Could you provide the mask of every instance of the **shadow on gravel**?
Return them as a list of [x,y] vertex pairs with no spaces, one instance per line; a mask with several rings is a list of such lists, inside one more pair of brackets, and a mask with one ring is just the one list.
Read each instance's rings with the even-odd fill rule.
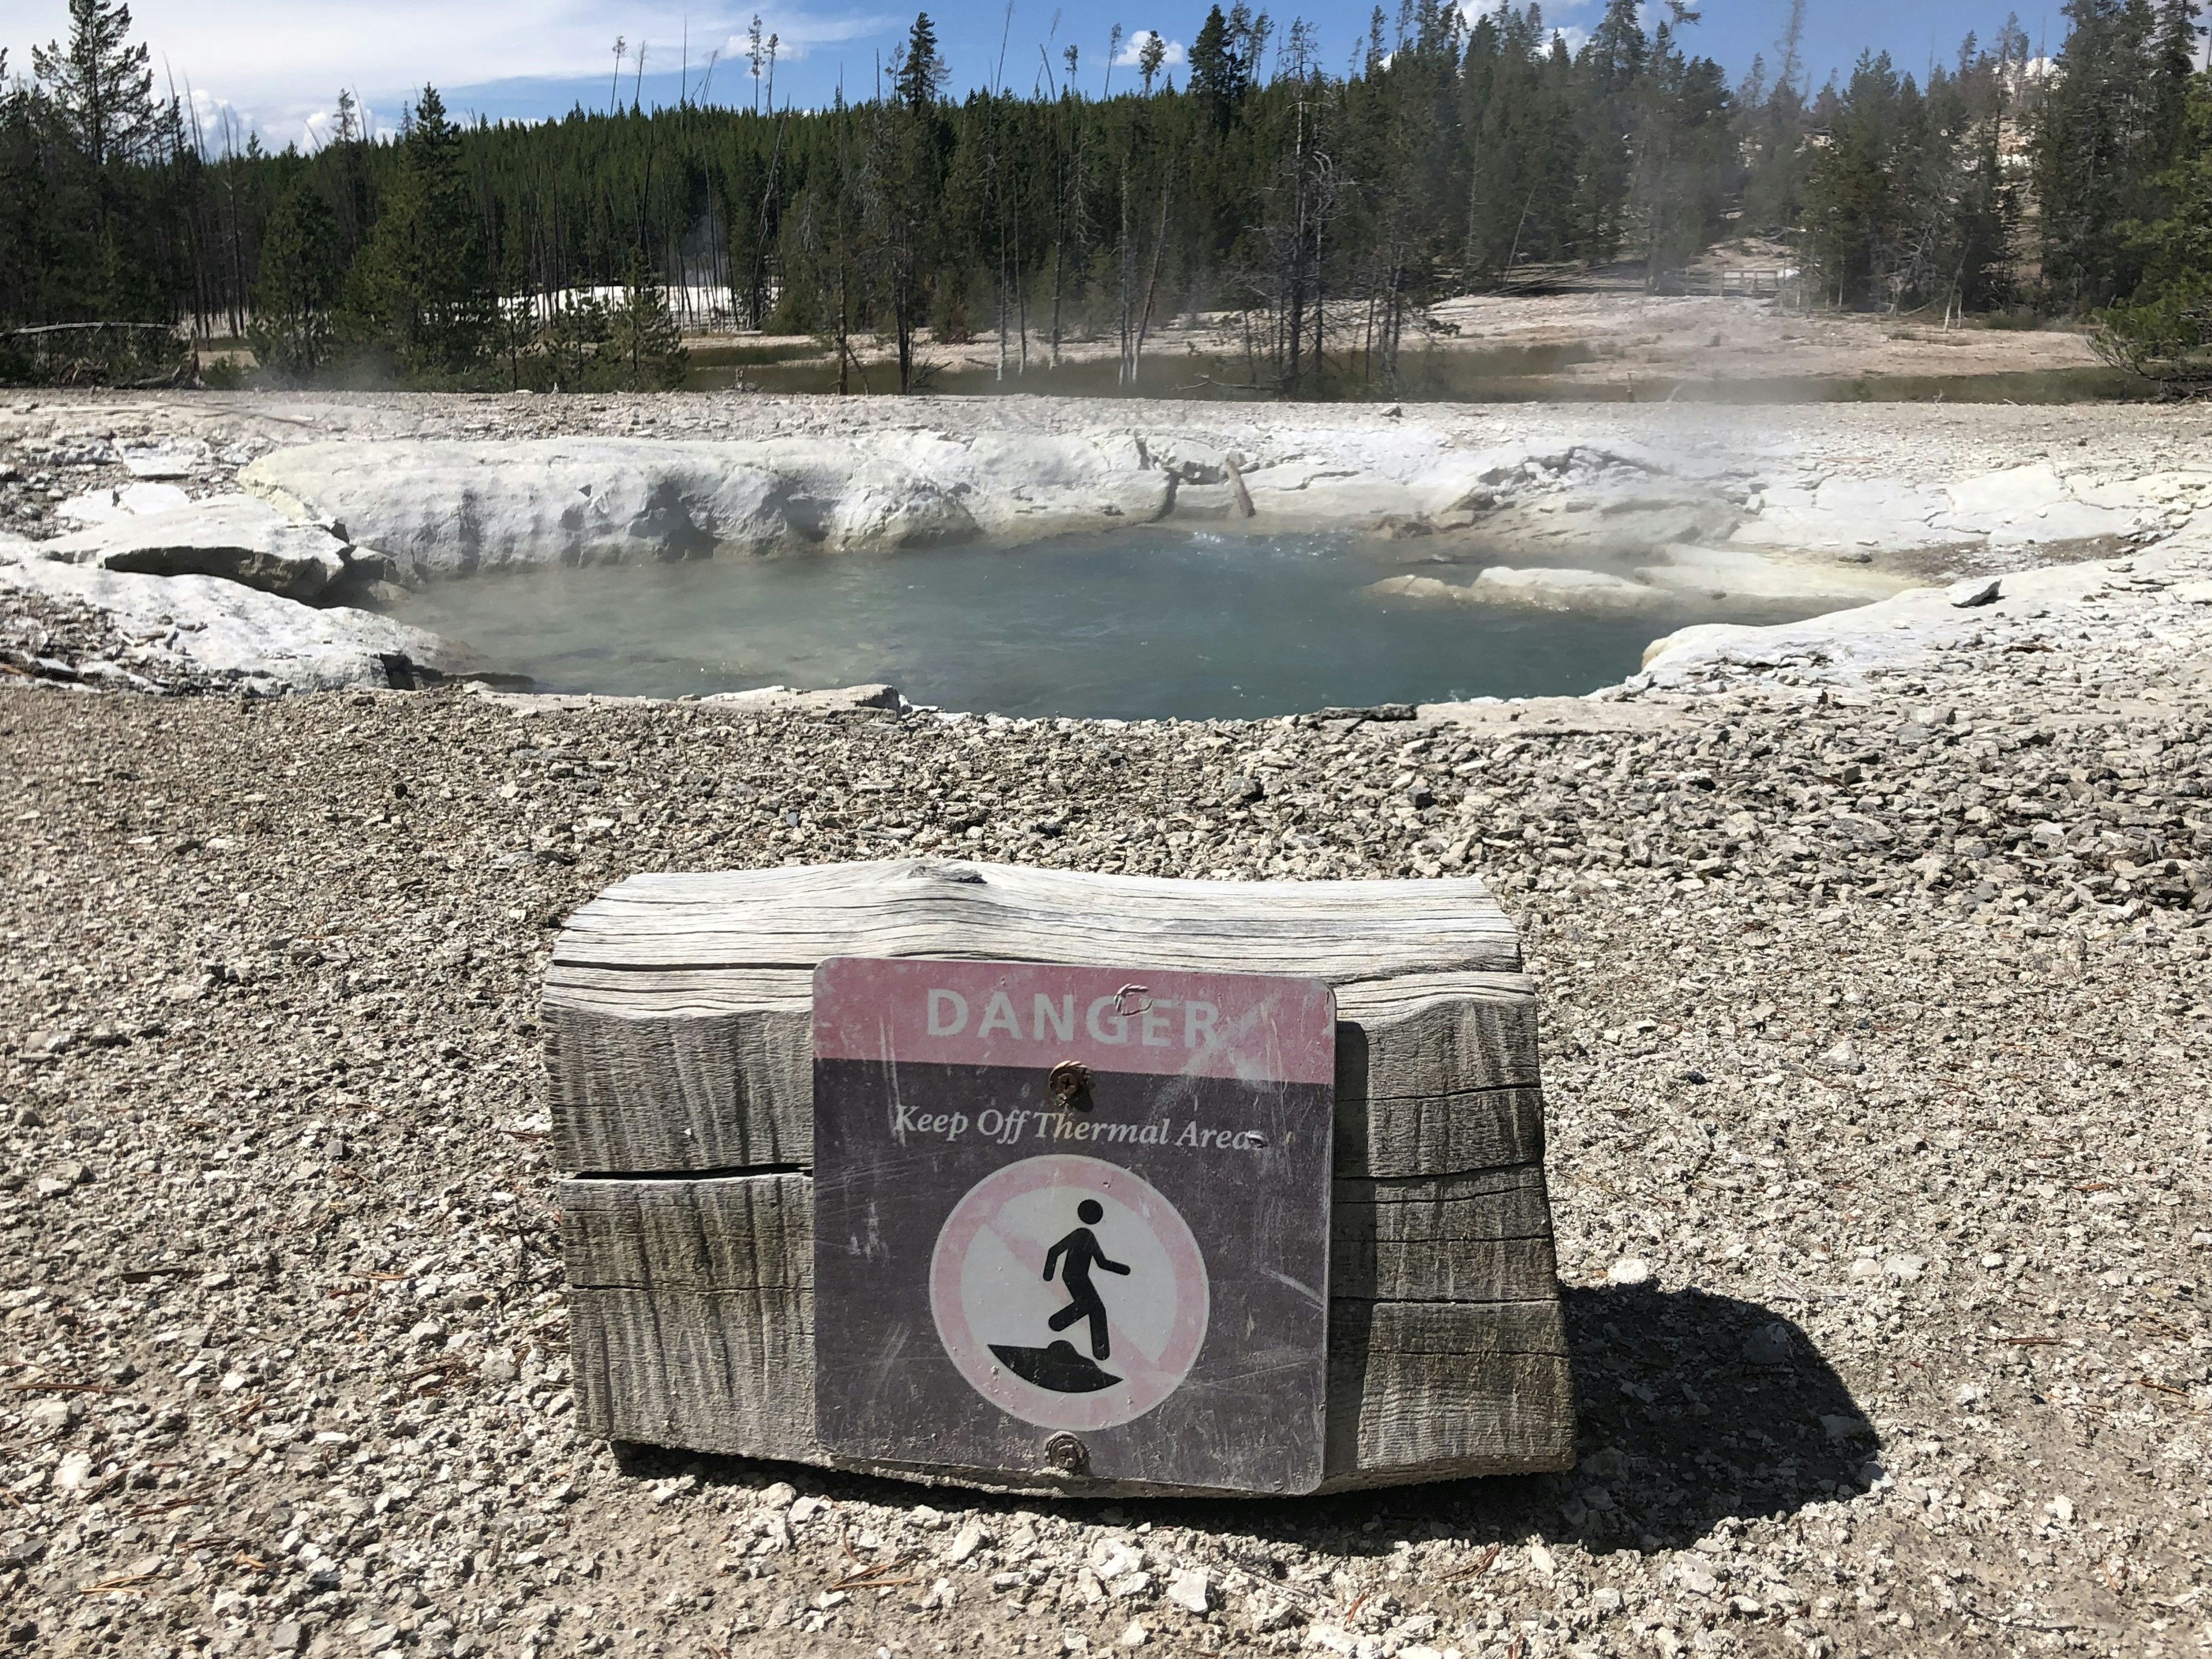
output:
[[1858,1475],[1875,1449],[1875,1434],[1840,1378],[1801,1328],[1763,1305],[1702,1290],[1610,1287],[1566,1289],[1564,1300],[1577,1395],[1580,1461],[1575,1472],[1553,1479],[1561,1496],[1547,1530],[1580,1538],[1597,1547],[1680,1547],[1705,1534],[1723,1517],[1785,1515],[1812,1503],[1860,1495]]
[[1473,1548],[1539,1535],[1553,1542],[1577,1541],[1591,1550],[1686,1548],[1726,1517],[1783,1516],[1812,1503],[1859,1497],[1875,1437],[1844,1384],[1801,1328],[1763,1305],[1699,1290],[1609,1287],[1565,1289],[1564,1305],[1577,1394],[1579,1464],[1564,1474],[1482,1479],[1297,1499],[1064,1499],[926,1487],[872,1476],[623,1444],[616,1455],[624,1474],[641,1480],[691,1476],[705,1486],[758,1489],[784,1480],[805,1492],[896,1506],[1000,1513],[1040,1507],[1085,1523],[1184,1525],[1261,1543],[1276,1540],[1348,1557],[1389,1555],[1399,1538],[1456,1537]]

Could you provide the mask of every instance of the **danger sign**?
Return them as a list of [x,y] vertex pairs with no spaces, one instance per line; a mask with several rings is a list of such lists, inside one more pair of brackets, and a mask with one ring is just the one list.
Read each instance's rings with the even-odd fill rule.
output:
[[1334,1013],[1328,988],[1313,981],[1008,963],[841,958],[823,963],[814,982],[817,1428],[825,1449],[852,1458],[1266,1492],[1310,1491],[1321,1479]]

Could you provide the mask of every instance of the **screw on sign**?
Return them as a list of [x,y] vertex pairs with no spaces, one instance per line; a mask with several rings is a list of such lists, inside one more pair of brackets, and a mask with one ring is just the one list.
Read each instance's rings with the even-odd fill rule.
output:
[[825,1449],[858,1459],[1266,1492],[1310,1490],[1321,1479],[1334,1018],[1333,995],[1317,981],[1248,975],[1160,973],[1022,963],[838,958],[823,963],[815,981],[817,1431]]

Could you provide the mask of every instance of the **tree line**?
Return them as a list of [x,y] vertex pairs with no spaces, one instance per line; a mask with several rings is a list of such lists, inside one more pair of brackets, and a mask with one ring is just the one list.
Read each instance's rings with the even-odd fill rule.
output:
[[1072,342],[1109,342],[1129,378],[1163,325],[1196,313],[1228,317],[1245,363],[1233,389],[1291,398],[1397,390],[1443,297],[1536,284],[1565,270],[1632,262],[1655,289],[1724,237],[1772,238],[1816,304],[1932,315],[2019,309],[2102,317],[2113,351],[2145,368],[2204,356],[2212,313],[2212,114],[2191,0],[2067,0],[2065,40],[2046,60],[2014,21],[1917,77],[1877,53],[1814,88],[1799,55],[1802,0],[1774,52],[1736,83],[1690,46],[1698,13],[1674,0],[1648,30],[1638,0],[1611,0],[1578,47],[1547,25],[1536,0],[1466,17],[1450,0],[1399,0],[1340,71],[1324,65],[1309,24],[1277,25],[1243,0],[1207,11],[1179,82],[1153,30],[1117,89],[1070,46],[956,100],[926,13],[872,87],[818,108],[619,104],[538,124],[457,124],[425,86],[391,142],[372,141],[349,98],[313,154],[210,135],[155,80],[122,0],[70,0],[70,38],[33,51],[30,74],[0,74],[0,374],[131,374],[165,325],[250,340],[265,377],[464,386],[671,386],[685,372],[669,285],[723,295],[736,326],[817,337],[835,356],[842,386],[914,388],[929,374],[924,343],[994,340],[1006,373],[1056,360]]

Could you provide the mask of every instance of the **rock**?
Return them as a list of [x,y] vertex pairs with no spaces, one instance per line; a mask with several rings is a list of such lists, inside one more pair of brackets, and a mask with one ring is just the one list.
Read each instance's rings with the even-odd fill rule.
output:
[[970,1559],[985,1542],[987,1535],[983,1528],[978,1522],[969,1520],[960,1528],[943,1553],[943,1559],[952,1565],[962,1565]]
[[1916,1281],[1923,1276],[1927,1265],[1925,1259],[1917,1255],[1899,1255],[1889,1257],[1882,1264],[1884,1275],[1905,1282]]
[[82,1450],[75,1450],[64,1455],[51,1479],[56,1490],[63,1492],[82,1491],[93,1482],[94,1462],[93,1454]]
[[1660,590],[1607,573],[1584,569],[1490,567],[1480,571],[1470,584],[1452,584],[1434,577],[1407,575],[1384,578],[1364,590],[1376,598],[1428,605],[1486,606],[1501,605],[1551,609],[1593,608],[1640,608],[1661,602],[1666,596]]
[[1607,573],[1577,568],[1515,568],[1494,565],[1480,570],[1473,585],[1474,603],[1500,603],[1557,609],[1586,605],[1614,608],[1640,608],[1655,603],[1660,596],[1655,589]]
[[188,507],[191,498],[186,491],[173,484],[147,483],[85,492],[59,503],[55,509],[56,516],[87,525],[114,524],[140,516],[162,515]]
[[70,1399],[50,1398],[37,1401],[23,1413],[26,1426],[40,1437],[52,1437],[67,1432],[78,1420],[80,1411],[76,1402]]
[[285,1620],[270,1627],[266,1640],[268,1650],[272,1654],[285,1655],[296,1653],[306,1645],[307,1638],[305,1627],[297,1621]]
[[246,495],[211,497],[165,512],[129,514],[44,545],[46,557],[145,574],[216,576],[296,600],[312,601],[344,575],[349,544],[319,526],[297,522],[262,500]]
[[2063,1524],[2070,1523],[2075,1516],[2075,1506],[2070,1498],[2063,1493],[2053,1497],[2045,1505],[2046,1512]]
[[166,479],[191,477],[208,470],[214,460],[209,446],[201,440],[171,438],[148,444],[125,444],[119,447],[118,459],[134,477],[144,479]]
[[1864,1072],[1865,1066],[1856,1044],[1850,1038],[1845,1036],[1820,1055],[1820,1063],[1829,1069],[1848,1074],[1856,1074]]
[[1203,1615],[1212,1605],[1212,1583],[1208,1574],[1203,1568],[1179,1568],[1170,1572],[1164,1595],[1169,1602],[1194,1615]]
[[1742,1344],[1742,1354],[1747,1364],[1760,1367],[1777,1367],[1790,1364],[1796,1356],[1796,1344],[1789,1326],[1780,1322],[1773,1322],[1759,1327]]
[[1974,608],[1994,603],[2002,596],[2002,580],[1997,577],[1978,578],[1967,579],[1954,584],[1947,592],[1948,602],[1955,609]]
[[118,632],[137,641],[128,659],[135,670],[158,679],[173,672],[265,691],[318,690],[354,686],[385,687],[482,671],[473,653],[422,630],[371,613],[340,607],[319,610],[204,574],[163,577],[38,560],[0,562],[0,590],[76,602],[96,609]]
[[1781,484],[1764,491],[1759,513],[1745,517],[1729,538],[1734,544],[1856,556],[1871,545],[1898,551],[1929,550],[1973,539],[1973,532],[1933,526],[1929,521],[1949,507],[1949,498],[1941,489],[1917,487],[1896,478],[1830,477],[1811,484]]
[[1887,597],[1910,585],[1905,579],[1873,573],[1837,568],[1834,564],[1770,556],[1735,546],[1717,547],[1679,543],[1664,549],[1667,563],[1637,568],[1638,580],[1656,587],[1687,593],[1747,599],[1854,605]]
[[1149,1639],[1149,1630],[1140,1620],[1132,1620],[1125,1627],[1118,1638],[1119,1646],[1133,1650],[1145,1645]]
[[860,709],[897,709],[908,706],[896,688],[883,683],[869,683],[846,687],[805,691],[779,685],[732,692],[714,693],[700,699],[702,702],[751,710],[787,709],[797,713],[815,714]]
[[1936,527],[1985,538],[1996,546],[2021,546],[2099,540],[2128,535],[2144,522],[2141,513],[2087,504],[2072,496],[2065,482],[2047,462],[2008,469],[1948,485],[1948,509],[1931,520]]
[[1143,1553],[1124,1540],[1109,1538],[1101,1540],[1091,1552],[1087,1565],[1102,1583],[1107,1583],[1136,1571],[1141,1565]]
[[1652,1279],[1652,1271],[1649,1262],[1640,1258],[1629,1257],[1617,1261],[1608,1270],[1607,1277],[1609,1283],[1618,1286],[1629,1287],[1643,1285]]
[[349,443],[301,446],[262,457],[240,474],[240,483],[278,503],[346,525],[350,533],[434,575],[518,565],[693,558],[828,547],[830,550],[888,550],[989,536],[1034,538],[1146,521],[1166,510],[1171,483],[1124,434],[981,434],[963,441],[930,432],[868,432],[847,439],[787,437],[736,443],[634,441],[605,438],[498,443]]

